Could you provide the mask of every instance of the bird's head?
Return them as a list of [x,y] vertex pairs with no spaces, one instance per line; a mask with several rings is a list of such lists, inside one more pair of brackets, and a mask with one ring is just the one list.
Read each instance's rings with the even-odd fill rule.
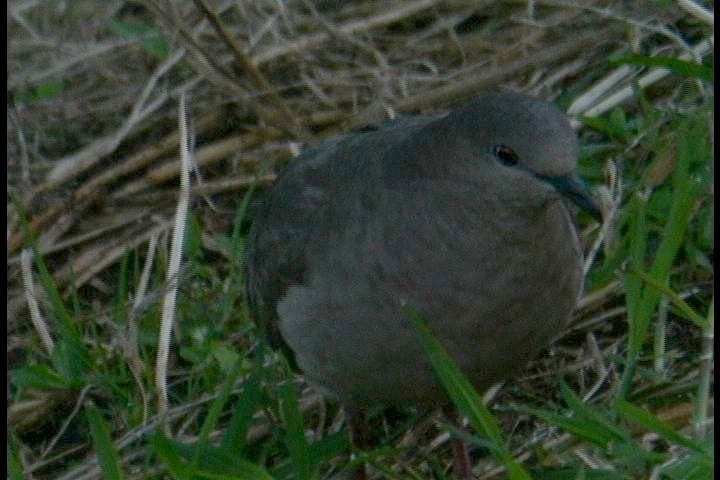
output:
[[464,107],[429,124],[422,133],[419,145],[425,145],[415,150],[426,153],[421,160],[429,172],[474,181],[485,192],[510,205],[539,205],[560,197],[566,198],[597,218],[601,217],[600,211],[576,172],[579,149],[577,138],[564,113],[552,104],[530,96],[508,91],[495,91],[479,97]]

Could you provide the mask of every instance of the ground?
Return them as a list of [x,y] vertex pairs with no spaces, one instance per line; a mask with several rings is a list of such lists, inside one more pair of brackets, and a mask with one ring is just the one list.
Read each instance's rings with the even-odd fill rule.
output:
[[[454,429],[437,413],[409,408],[373,413],[370,432],[377,448],[353,460],[370,462],[372,478],[449,478],[450,435],[462,435],[472,446],[474,472],[482,478],[643,478],[710,478],[712,470],[713,392],[713,67],[712,12],[701,0],[672,2],[448,1],[301,1],[213,2],[16,0],[8,3],[8,473],[10,478],[329,478],[352,465],[343,411],[306,384],[268,344],[248,317],[243,291],[242,250],[253,212],[265,188],[300,149],[330,136],[400,115],[443,112],[492,87],[513,88],[553,101],[569,113],[583,146],[578,170],[604,204],[605,222],[579,217],[588,268],[585,291],[568,332],[493,395],[487,417],[475,392],[466,391],[467,434]],[[179,101],[184,94],[195,166],[187,189],[181,188]],[[441,354],[438,365],[448,382],[463,385]],[[162,334],[161,322],[172,322],[172,335]],[[184,216],[182,192],[192,194]]]

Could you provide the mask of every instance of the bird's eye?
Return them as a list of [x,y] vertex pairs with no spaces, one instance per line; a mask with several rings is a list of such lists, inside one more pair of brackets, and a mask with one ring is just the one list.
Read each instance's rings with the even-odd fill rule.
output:
[[493,153],[498,160],[502,163],[509,166],[513,166],[518,164],[519,158],[516,152],[511,148],[505,145],[497,145],[493,147]]

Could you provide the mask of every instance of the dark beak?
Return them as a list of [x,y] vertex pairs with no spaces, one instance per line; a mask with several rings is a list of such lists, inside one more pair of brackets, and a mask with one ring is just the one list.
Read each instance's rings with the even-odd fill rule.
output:
[[602,223],[602,213],[596,202],[593,199],[587,187],[581,179],[575,176],[550,176],[538,175],[538,177],[554,186],[557,191],[587,213],[597,220]]

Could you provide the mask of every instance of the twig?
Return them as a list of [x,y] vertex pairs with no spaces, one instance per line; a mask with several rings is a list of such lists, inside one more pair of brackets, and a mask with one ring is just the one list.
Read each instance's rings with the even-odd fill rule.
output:
[[[192,195],[210,195],[230,191],[244,190],[254,184],[265,186],[271,185],[277,179],[277,174],[273,173],[269,173],[258,176],[254,175],[242,175],[220,180],[207,181],[200,185],[192,185],[191,190]],[[110,199],[111,202],[117,202],[125,204],[129,201],[137,202],[142,205],[145,204],[157,204],[163,202],[168,202],[177,198],[178,194],[177,189],[166,189],[157,191],[151,191],[130,196],[121,195]]]
[[15,111],[9,108],[8,109],[8,119],[12,121],[14,127],[17,131],[17,135],[20,151],[20,155],[21,177],[24,184],[29,186],[31,181],[30,174],[30,165],[27,145],[22,126],[18,120]]
[[697,18],[710,26],[714,26],[714,13],[710,11],[699,5],[691,0],[677,0],[678,5],[684,10],[693,16]]
[[[55,277],[59,285],[67,285],[71,279],[73,287],[78,288],[86,283],[96,275],[114,263],[129,251],[143,244],[153,235],[168,229],[171,222],[163,221],[150,228],[142,225],[125,235],[125,240],[119,235],[111,238],[109,244],[104,244],[92,247],[75,256],[72,262],[67,263],[55,272]],[[64,295],[68,295],[70,291],[66,288]]]
[[[246,150],[256,147],[264,142],[282,138],[283,134],[279,129],[267,128],[244,134],[230,136],[199,148],[195,154],[197,167],[207,166],[230,156],[241,150]],[[172,179],[180,173],[181,169],[177,162],[169,161],[151,170],[142,178],[126,184],[120,189],[112,194],[112,198],[116,200],[133,196],[142,191]]]
[[50,356],[54,349],[54,342],[50,334],[46,323],[41,313],[38,305],[32,271],[32,251],[29,249],[23,249],[21,256],[22,275],[25,293],[31,320],[37,332],[46,351]]
[[394,107],[399,111],[405,112],[416,110],[420,110],[447,104],[470,96],[492,85],[498,84],[504,79],[517,74],[534,66],[547,64],[561,60],[574,54],[591,43],[597,44],[597,34],[593,32],[554,45],[552,49],[546,49],[528,56],[490,70],[486,73],[479,75],[444,86],[400,100]]
[[694,435],[697,440],[704,442],[707,429],[707,416],[712,378],[714,357],[714,295],[708,309],[706,326],[703,331],[702,350],[700,358],[700,378],[698,386],[693,425]]
[[[120,228],[147,216],[147,212],[142,212],[135,216],[123,219],[117,222],[91,230],[91,231],[74,236],[63,241],[53,244],[51,247],[39,249],[40,254],[44,256],[50,255],[87,242],[97,238],[109,232]],[[14,256],[7,260],[7,265],[13,265],[20,262],[20,256]]]
[[[442,2],[438,0],[420,0],[401,5],[394,9],[386,11],[371,17],[348,22],[337,27],[338,31],[347,35],[351,35],[385,26],[416,14],[432,7]],[[300,53],[323,43],[330,38],[330,33],[323,32],[302,37],[292,42],[270,47],[261,51],[254,56],[255,63],[259,65],[292,53]]]
[[81,407],[83,406],[85,397],[95,385],[91,384],[87,384],[81,391],[75,403],[75,405],[72,411],[64,420],[62,426],[43,451],[39,457],[40,461],[51,451],[77,414]]
[[666,347],[667,321],[669,306],[669,300],[667,296],[663,296],[660,301],[658,308],[658,315],[655,324],[654,332],[653,355],[653,363],[655,372],[663,376],[665,375],[665,362],[667,355]]
[[[155,380],[158,400],[158,413],[161,418],[165,418],[168,408],[167,385],[167,368],[171,336],[174,319],[178,286],[177,281],[183,248],[182,248],[190,198],[190,174],[191,162],[188,141],[187,113],[185,102],[185,94],[181,93],[179,101],[180,160],[183,166],[180,179],[181,188],[176,211],[167,276],[167,280],[170,285],[163,300],[161,323],[156,361],[156,376]],[[163,428],[169,435],[169,424],[164,422]]]
[[680,46],[682,48],[690,53],[691,48],[681,36],[671,29],[662,24],[658,23],[657,21],[652,23],[647,21],[634,18],[618,13],[611,8],[603,7],[597,7],[591,4],[581,4],[577,2],[571,2],[559,0],[541,0],[541,4],[578,9],[593,13],[599,16],[615,20],[627,24],[640,30],[644,30],[664,36]]
[[116,49],[138,42],[136,39],[128,39],[110,43],[98,44],[89,49],[80,52],[76,55],[71,57],[66,57],[60,62],[47,69],[35,72],[19,72],[19,74],[9,77],[7,86],[8,90],[19,88],[28,84],[36,84],[48,78],[54,77],[71,68],[88,61],[92,58],[111,52]]
[[[74,215],[78,215],[85,210],[92,204],[94,200],[93,196],[79,198],[78,203],[68,202],[60,202],[43,211],[30,221],[30,230],[36,232],[45,226],[62,212],[71,209]],[[160,107],[167,99],[172,97],[178,92],[192,88],[201,80],[202,77],[196,76],[170,91],[162,94],[141,112],[137,116],[144,118]],[[99,146],[103,152],[107,147],[107,143],[103,146],[97,142],[93,142],[91,146],[85,148],[77,154],[79,163],[84,163],[91,156],[98,153]],[[24,238],[21,232],[16,232],[8,239],[8,251],[13,252],[22,244]],[[37,195],[51,186],[50,184],[43,184],[30,195],[30,198],[36,198]],[[80,172],[73,172],[67,171],[68,180]],[[94,158],[89,160],[93,163],[97,162]],[[106,136],[105,141],[107,142],[111,136]],[[102,190],[94,193],[102,193]],[[110,153],[112,149],[106,151]]]
[[149,410],[149,399],[144,387],[143,378],[143,373],[145,369],[145,365],[139,353],[138,344],[139,340],[137,324],[137,318],[146,295],[155,254],[157,250],[159,233],[153,233],[149,240],[147,253],[139,282],[136,291],[135,297],[132,308],[128,316],[127,334],[125,341],[125,353],[128,359],[130,369],[140,392],[143,404],[143,415],[142,424],[146,424],[148,420]]
[[573,102],[567,109],[567,114],[571,116],[576,116],[587,110],[601,98],[606,93],[616,85],[629,76],[632,72],[632,68],[627,65],[623,65],[615,70],[593,85],[591,88],[575,98]]
[[179,49],[166,59],[153,73],[147,82],[127,119],[117,131],[94,142],[80,151],[64,159],[58,160],[57,164],[48,175],[42,189],[51,189],[79,175],[97,163],[109,153],[115,150],[128,133],[143,119],[156,110],[169,98],[169,93],[165,92],[160,94],[156,99],[148,104],[148,98],[162,76],[181,60],[185,53],[185,49]]
[[[174,131],[147,148],[128,157],[124,160],[97,175],[78,188],[74,193],[74,199],[83,199],[102,192],[103,188],[125,176],[129,175],[147,166],[159,158],[176,150],[179,143],[179,131]],[[193,127],[199,136],[217,127],[220,122],[219,112],[210,112],[196,121]]]
[[[607,97],[602,101],[584,111],[577,111],[577,115],[581,114],[588,117],[594,117],[599,116],[625,101],[634,95],[634,87],[630,85],[624,87]],[[638,79],[638,84],[640,88],[644,88],[655,83],[670,74],[670,70],[663,68],[657,68],[650,71]],[[702,57],[712,50],[712,39],[705,39],[692,48],[694,55]],[[577,118],[573,118],[570,123],[575,127],[579,126],[580,122]],[[691,56],[688,54],[679,55],[680,60],[690,60]]]
[[230,49],[240,67],[260,90],[274,105],[283,115],[280,119],[280,125],[286,127],[291,133],[298,137],[298,133],[299,124],[295,116],[287,106],[284,101],[273,88],[271,84],[263,74],[259,71],[252,58],[247,55],[237,39],[230,33],[216,13],[210,7],[205,0],[195,0],[195,5],[205,16],[213,27]]

